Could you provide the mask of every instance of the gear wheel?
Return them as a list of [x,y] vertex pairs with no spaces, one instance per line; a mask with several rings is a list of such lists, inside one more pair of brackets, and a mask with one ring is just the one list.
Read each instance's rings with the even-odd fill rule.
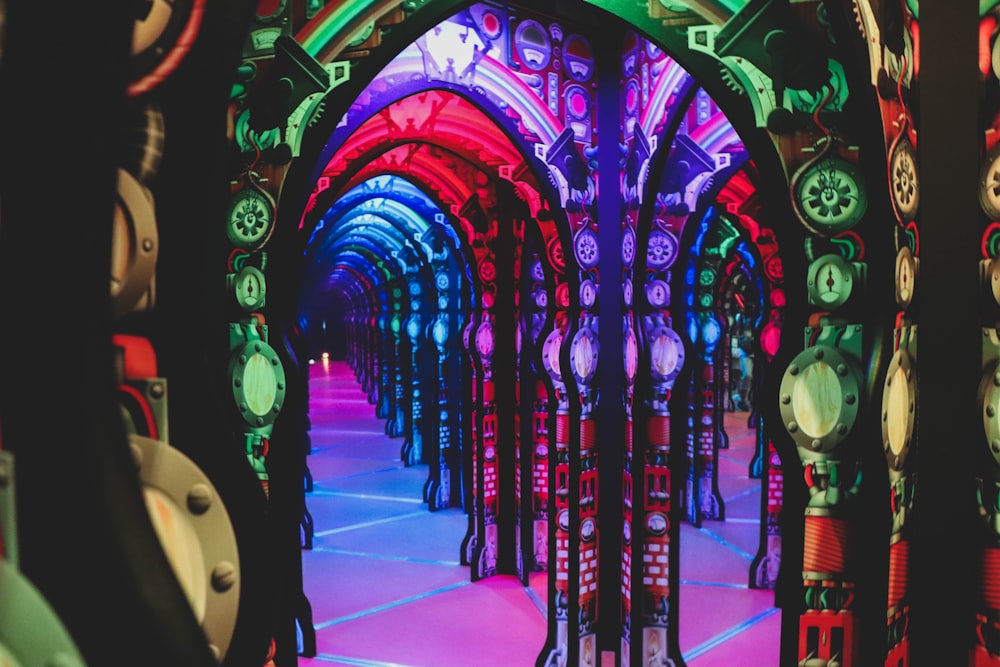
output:
[[730,68],[724,63],[720,63],[720,75],[725,85],[735,92],[741,95],[745,95],[745,89],[738,81]]

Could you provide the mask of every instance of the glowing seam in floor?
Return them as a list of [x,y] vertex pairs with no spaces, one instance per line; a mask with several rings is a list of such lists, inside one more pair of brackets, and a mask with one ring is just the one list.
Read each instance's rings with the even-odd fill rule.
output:
[[318,489],[314,486],[314,490],[309,494],[312,495],[326,497],[340,497],[370,500],[381,500],[413,504],[424,504],[425,501],[419,498],[401,497],[386,496],[345,492],[335,491],[326,491]]
[[417,512],[413,512],[386,518],[345,526],[338,528],[315,532],[314,535],[320,537],[349,531],[402,520],[419,516],[425,516],[428,512],[424,510]]
[[547,604],[543,601],[535,590],[530,587],[526,587],[525,592],[531,602],[544,618],[547,618]]
[[734,545],[723,538],[702,527],[697,529],[700,532],[711,538],[734,552],[749,561],[753,560],[754,556]]
[[399,663],[390,663],[379,661],[374,661],[349,657],[324,654],[318,654],[314,659],[316,660],[360,667],[413,667],[408,665],[404,665]]
[[758,487],[756,488],[751,488],[723,499],[725,503],[729,503],[737,499],[754,494],[760,492],[760,488]]
[[405,598],[401,598],[388,603],[357,612],[321,623],[315,625],[315,630],[319,631],[332,626],[366,617],[375,614],[428,598],[438,594],[448,592],[469,585],[471,581],[463,581]]
[[314,428],[310,429],[310,433],[334,434],[339,435],[371,435],[386,436],[384,430],[345,430],[337,428]]
[[461,561],[450,561],[434,559],[430,559],[365,552],[323,547],[319,547],[311,550],[315,552],[328,553],[339,555],[355,556],[375,559],[447,566],[461,566]]
[[721,582],[707,582],[681,579],[678,583],[684,585],[711,587],[716,587],[745,590],[750,587],[746,584],[740,584]]
[[776,608],[768,609],[725,631],[689,651],[683,651],[685,660],[692,660],[704,654],[760,622],[779,612]]

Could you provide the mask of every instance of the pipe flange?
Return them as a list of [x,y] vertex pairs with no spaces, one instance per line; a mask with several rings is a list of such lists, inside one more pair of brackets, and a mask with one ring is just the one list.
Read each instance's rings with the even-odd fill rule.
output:
[[882,438],[887,462],[890,468],[897,471],[902,470],[909,452],[913,436],[917,395],[916,374],[912,357],[904,350],[897,350],[890,362],[885,380],[882,401]]
[[214,654],[221,662],[229,648],[236,624],[241,588],[240,561],[235,533],[227,510],[211,481],[193,461],[180,451],[164,442],[132,434],[129,441],[138,469],[143,495],[150,518],[166,555]]
[[828,345],[817,345],[801,351],[785,370],[779,389],[779,409],[785,429],[803,452],[819,455],[829,454],[846,439],[856,421],[861,396],[860,375],[854,362],[835,347]]

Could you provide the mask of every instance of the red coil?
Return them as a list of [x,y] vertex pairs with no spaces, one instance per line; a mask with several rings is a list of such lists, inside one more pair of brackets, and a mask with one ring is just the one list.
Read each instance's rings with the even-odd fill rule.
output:
[[558,447],[559,446],[567,447],[569,440],[569,415],[556,414],[556,437],[555,441]]
[[483,404],[492,404],[495,400],[495,386],[493,381],[483,381]]
[[670,416],[654,416],[649,419],[647,423],[647,432],[650,445],[664,447],[670,445]]
[[901,540],[890,546],[889,561],[888,602],[888,608],[891,609],[899,605],[907,595],[909,568],[909,541]]
[[588,419],[580,421],[580,446],[582,450],[588,450],[593,448],[596,444],[596,422],[592,419]]
[[836,574],[845,572],[849,545],[849,527],[844,520],[831,517],[813,516],[805,515],[804,538],[803,571],[808,572]]
[[629,420],[625,422],[624,431],[624,439],[626,446],[626,451],[630,453],[634,451],[633,444],[633,426],[634,428],[633,421]]
[[982,553],[981,574],[982,580],[981,585],[983,600],[989,609],[1000,610],[1000,548],[984,548]]

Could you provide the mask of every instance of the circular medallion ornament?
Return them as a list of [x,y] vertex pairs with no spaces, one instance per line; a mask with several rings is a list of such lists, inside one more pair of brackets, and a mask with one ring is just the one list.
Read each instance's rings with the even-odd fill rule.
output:
[[159,244],[154,202],[151,192],[126,170],[119,168],[112,234],[112,258],[110,270],[110,289],[114,317],[118,318],[134,310],[152,306],[153,289]]
[[896,140],[892,149],[889,162],[889,175],[893,206],[897,217],[901,223],[905,224],[915,219],[919,206],[919,181],[917,171],[917,161],[914,147],[906,136],[900,135]]
[[653,229],[650,234],[646,253],[647,259],[647,268],[659,271],[670,267],[673,263],[676,257],[678,246],[677,238],[671,233],[665,230],[657,229]]
[[683,342],[677,333],[665,325],[658,325],[649,332],[650,349],[651,373],[655,381],[663,383],[670,383],[677,377],[684,363],[685,354]]
[[494,263],[489,260],[484,260],[480,263],[479,270],[479,275],[482,281],[487,282],[493,282],[496,278],[496,268]]
[[623,298],[625,306],[631,308],[633,305],[633,288],[631,279],[626,279],[623,285]]
[[797,215],[806,227],[818,234],[833,235],[851,228],[860,221],[867,209],[867,197],[862,184],[863,180],[861,173],[853,164],[836,156],[807,162],[793,178],[792,202]]
[[559,359],[563,336],[562,331],[558,329],[555,329],[548,334],[543,344],[542,355],[544,366],[555,381],[561,382],[562,378],[561,368]]
[[916,375],[912,359],[905,350],[897,350],[889,364],[884,385],[882,399],[882,437],[887,463],[894,470],[902,470],[912,441],[915,421],[915,411],[917,395]]
[[435,284],[436,288],[440,291],[444,291],[448,289],[450,284],[449,278],[446,272],[442,271],[437,273],[435,277]]
[[1000,465],[1000,366],[994,364],[988,370],[984,376],[982,381],[980,394],[982,399],[983,422],[988,446],[991,456]]
[[236,275],[233,286],[236,299],[241,308],[249,312],[257,310],[264,306],[266,293],[266,282],[263,273],[255,267],[246,266]]
[[632,384],[636,375],[638,364],[638,347],[635,334],[631,327],[625,330],[623,346],[623,360],[626,378],[629,384]]
[[580,289],[580,305],[584,308],[590,309],[594,306],[597,296],[597,287],[593,281],[588,279],[581,282]]
[[233,397],[239,413],[243,420],[252,427],[264,427],[273,424],[282,407],[286,390],[286,382],[284,370],[279,358],[273,347],[261,340],[251,340],[234,351],[229,366]]
[[443,318],[437,318],[432,327],[431,334],[436,346],[443,347],[447,341],[449,333],[447,323]]
[[854,271],[850,264],[839,255],[829,254],[820,257],[810,264],[807,275],[807,287],[810,303],[823,308],[834,309],[843,305],[850,297],[853,289],[854,279]]
[[670,302],[670,289],[668,284],[662,280],[654,280],[647,284],[645,289],[647,300],[650,306],[657,308],[665,308]]
[[493,353],[495,340],[491,323],[486,321],[477,329],[475,340],[477,350],[483,359],[490,359]]
[[625,225],[622,237],[621,254],[622,262],[625,267],[630,268],[634,260],[636,244],[635,234],[630,225]]
[[541,309],[545,309],[548,304],[548,295],[545,289],[539,289],[534,292],[534,297],[536,306]]
[[817,345],[801,351],[785,370],[779,389],[779,408],[783,424],[799,448],[806,453],[826,454],[832,451],[845,440],[856,420],[861,396],[859,373],[853,362],[837,348],[829,345]]
[[579,232],[576,237],[574,243],[574,249],[576,257],[581,266],[585,268],[593,268],[598,262],[599,254],[597,237],[594,231],[588,227]]
[[544,283],[545,279],[544,268],[541,261],[535,258],[531,265],[531,277],[534,282]]
[[572,362],[573,376],[581,383],[586,384],[590,382],[596,373],[598,362],[599,346],[595,332],[589,327],[582,327],[575,335],[571,344],[570,355]]
[[556,272],[561,274],[565,272],[565,256],[561,242],[557,236],[553,236],[548,242],[546,246],[546,253],[551,265]]
[[996,143],[988,152],[980,169],[979,198],[982,210],[993,221],[1000,220],[1000,143]]
[[665,514],[658,512],[650,512],[647,516],[647,529],[650,534],[658,537],[666,534],[669,528],[669,520]]
[[253,251],[262,247],[268,240],[273,230],[276,207],[272,196],[252,182],[235,194],[230,203],[227,213],[226,233],[229,240],[236,247],[244,250]]
[[912,303],[915,291],[917,275],[917,260],[908,246],[903,246],[897,254],[895,265],[895,297],[899,306],[905,309]]
[[[421,293],[422,289],[421,281],[411,279],[411,282],[409,282],[408,287],[409,294],[414,297],[418,297]],[[414,305],[413,308],[417,308]]]
[[153,526],[168,559],[209,643],[213,646],[221,660],[228,650],[235,628],[240,596],[240,559],[234,530],[228,512],[212,482],[196,464],[179,450],[163,442],[133,434],[129,436],[130,446],[137,465],[144,500]]

